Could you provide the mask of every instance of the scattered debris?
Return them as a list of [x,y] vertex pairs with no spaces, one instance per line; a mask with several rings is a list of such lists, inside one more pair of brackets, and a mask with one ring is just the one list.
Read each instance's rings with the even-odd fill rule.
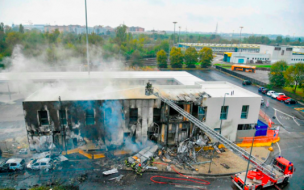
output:
[[116,168],[106,171],[103,172],[103,175],[110,175],[115,173],[119,173],[118,172],[117,168]]
[[231,168],[227,165],[228,164],[223,163],[220,164],[227,169]]
[[114,180],[118,182],[122,179],[124,175],[120,175],[117,177],[112,178],[108,179],[111,181]]
[[79,179],[77,179],[79,183],[82,183],[87,180],[88,176],[88,174],[86,173],[84,174],[83,174],[79,177],[77,178]]
[[149,170],[150,169],[154,170],[158,170],[158,168],[153,166],[147,166],[143,169]]

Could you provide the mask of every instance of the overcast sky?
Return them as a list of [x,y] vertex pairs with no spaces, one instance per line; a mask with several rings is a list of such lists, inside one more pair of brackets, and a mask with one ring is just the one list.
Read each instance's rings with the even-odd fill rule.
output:
[[[295,36],[304,36],[304,0],[87,0],[88,12],[88,22],[89,26],[99,25],[115,27],[124,22],[127,26],[139,26],[143,27],[147,30],[173,30],[173,21],[177,21],[177,27],[181,25],[181,30],[205,32],[214,32],[216,27],[216,23],[218,23],[218,32],[239,32],[239,27],[244,26],[243,33],[279,34]],[[84,0],[0,0],[0,21],[8,25],[21,23],[26,25],[29,22],[36,24],[66,25],[73,24],[85,25],[85,15]]]

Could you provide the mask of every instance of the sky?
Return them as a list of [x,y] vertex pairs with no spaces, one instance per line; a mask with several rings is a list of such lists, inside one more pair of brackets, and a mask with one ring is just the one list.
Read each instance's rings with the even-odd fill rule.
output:
[[[145,30],[159,30],[174,31],[174,26],[173,21],[177,21],[176,30],[181,26],[181,31],[214,32],[218,22],[218,33],[240,33],[240,26],[244,27],[241,33],[268,34],[278,34],[294,36],[304,36],[304,0],[87,0],[88,20],[88,25],[93,26],[98,25],[115,27],[123,23],[129,26],[139,26],[145,28]],[[27,24],[31,23],[36,24],[65,25],[74,24],[85,25],[85,5],[84,0],[0,0],[0,21],[7,25],[16,24]]]

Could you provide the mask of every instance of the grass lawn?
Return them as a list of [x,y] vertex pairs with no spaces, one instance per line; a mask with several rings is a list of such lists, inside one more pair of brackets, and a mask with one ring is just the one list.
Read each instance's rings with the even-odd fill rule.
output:
[[[296,94],[302,97],[304,97],[304,94],[303,89],[299,88],[298,89],[297,87]],[[294,88],[295,87],[284,87],[283,89],[289,92],[293,93],[295,92],[293,92]]]

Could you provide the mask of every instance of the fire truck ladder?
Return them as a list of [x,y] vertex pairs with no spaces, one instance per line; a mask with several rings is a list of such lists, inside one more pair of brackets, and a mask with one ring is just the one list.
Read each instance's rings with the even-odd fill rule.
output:
[[227,148],[247,161],[250,155],[250,161],[258,168],[273,179],[275,180],[275,173],[267,168],[263,166],[262,162],[260,161],[243,149],[236,145],[231,141],[227,139],[217,132],[210,128],[192,115],[187,112],[181,108],[173,102],[163,97],[156,92],[153,92],[153,90],[152,85],[150,89],[146,88],[146,95],[148,89],[148,94],[152,94],[159,98],[165,103],[174,109],[178,112],[183,116],[187,118],[191,122],[202,130],[210,137],[216,139],[221,143]]

